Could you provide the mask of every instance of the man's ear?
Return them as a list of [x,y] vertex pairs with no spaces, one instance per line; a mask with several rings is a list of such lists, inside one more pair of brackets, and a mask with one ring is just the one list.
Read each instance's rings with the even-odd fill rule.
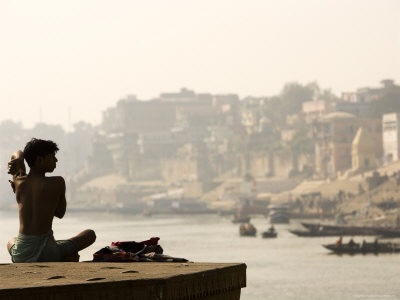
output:
[[44,160],[44,157],[40,156],[37,156],[35,160],[35,166],[38,166],[42,164]]

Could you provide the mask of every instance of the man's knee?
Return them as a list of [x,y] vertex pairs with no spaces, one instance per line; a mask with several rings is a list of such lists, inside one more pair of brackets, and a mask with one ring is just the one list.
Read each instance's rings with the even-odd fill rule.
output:
[[96,235],[94,231],[95,230],[87,229],[85,232],[85,233],[87,237],[88,241],[90,241],[90,244],[93,244],[94,243],[96,239]]
[[76,236],[70,239],[75,242],[78,249],[78,251],[82,250],[91,245],[95,242],[96,238],[96,235],[94,231],[90,229],[87,229],[83,231]]
[[7,244],[7,249],[9,253],[11,248],[14,244],[15,244],[16,240],[15,236],[14,238],[10,239]]

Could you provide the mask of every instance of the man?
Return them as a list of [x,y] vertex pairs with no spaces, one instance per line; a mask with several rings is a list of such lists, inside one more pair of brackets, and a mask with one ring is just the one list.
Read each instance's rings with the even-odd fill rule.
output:
[[338,247],[342,247],[342,236],[340,236],[340,237],[336,242],[336,246]]
[[[13,176],[13,181],[9,181],[15,194],[19,210],[19,236],[9,241],[7,247],[13,262],[34,262],[39,261],[43,262],[62,261],[79,261],[78,252],[94,243],[96,236],[93,230],[86,230],[67,240],[56,241],[53,236],[52,226],[53,218],[63,218],[66,210],[66,203],[65,192],[66,188],[64,179],[60,176],[46,177],[45,173],[53,172],[57,162],[56,153],[59,149],[54,142],[34,138],[26,144],[23,152],[19,150],[12,155],[11,160],[8,164],[8,173]],[[30,168],[29,174],[26,174],[24,160],[25,159]]]

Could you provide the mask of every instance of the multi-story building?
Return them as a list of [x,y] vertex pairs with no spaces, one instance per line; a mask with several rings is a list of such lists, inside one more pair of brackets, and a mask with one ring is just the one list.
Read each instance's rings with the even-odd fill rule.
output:
[[195,100],[196,99],[196,95],[193,90],[189,90],[186,88],[181,88],[180,92],[176,93],[162,93],[159,98],[161,102],[191,102]]
[[133,96],[128,96],[127,98],[119,101],[116,106],[108,109],[103,113],[102,129],[107,132],[135,132],[139,133],[148,132],[161,131],[173,127],[176,119],[176,115],[177,103],[173,102],[161,102],[160,100],[140,101]]
[[400,113],[391,113],[389,114],[384,114],[382,119],[383,137],[383,143],[384,163],[388,163],[399,160],[400,142],[400,132],[399,128],[400,124]]
[[[183,145],[190,143],[197,146],[212,140],[211,146],[218,148],[231,148],[229,141],[240,121],[239,114],[239,97],[233,94],[223,95],[197,94],[184,88],[179,92],[175,93],[162,93],[159,98],[146,101],[139,101],[134,95],[130,95],[118,102],[116,106],[109,108],[103,113],[102,130],[95,139],[94,152],[91,163],[94,169],[98,168],[103,173],[117,172],[132,180],[169,179],[164,177],[170,174],[193,177],[190,173],[181,168],[182,163],[178,162],[174,164],[174,159],[180,160],[178,152]],[[196,163],[207,165],[209,160],[212,161],[212,153],[206,155],[205,151],[200,151]],[[208,177],[201,175],[210,171],[204,168],[196,168],[196,179]],[[221,171],[225,169],[223,164],[217,164]],[[192,160],[184,160],[190,164]],[[215,153],[218,157],[221,153]]]
[[328,113],[333,111],[332,106],[332,102],[327,100],[312,100],[314,101],[310,101],[304,102],[302,104],[302,111],[304,115],[304,118],[307,123],[311,123],[315,120]]
[[394,88],[399,88],[399,86],[394,83],[394,80],[389,79],[385,79],[381,81],[382,87],[378,88],[372,88],[368,87],[360,88],[355,92],[348,92],[342,93],[342,101],[354,103],[369,103],[372,101],[378,100],[382,98],[386,91],[390,90]]

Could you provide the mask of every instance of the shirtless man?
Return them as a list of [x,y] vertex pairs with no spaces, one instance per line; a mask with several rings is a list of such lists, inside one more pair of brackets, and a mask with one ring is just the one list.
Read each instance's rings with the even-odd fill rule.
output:
[[[23,152],[19,150],[12,155],[11,160],[8,164],[8,173],[13,176],[13,181],[9,180],[16,197],[19,210],[19,235],[9,241],[7,247],[13,262],[33,262],[40,261],[44,262],[57,261],[79,261],[78,252],[94,243],[96,236],[93,230],[86,230],[67,240],[56,241],[53,236],[52,226],[53,218],[63,218],[66,210],[66,203],[65,192],[66,188],[64,179],[60,176],[46,177],[45,173],[54,171],[57,162],[56,153],[59,149],[54,142],[34,138],[26,144]],[[30,172],[26,175],[24,160],[26,160],[30,168]]]

